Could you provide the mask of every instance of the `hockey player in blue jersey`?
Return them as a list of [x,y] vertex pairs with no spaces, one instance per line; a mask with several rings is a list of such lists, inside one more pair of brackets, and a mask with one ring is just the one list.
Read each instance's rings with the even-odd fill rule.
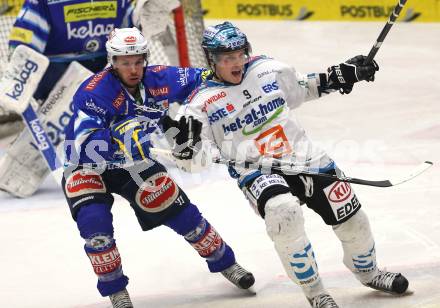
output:
[[[236,263],[233,251],[169,175],[165,167],[150,157],[151,133],[161,127],[157,123],[166,111],[169,102],[182,101],[200,82],[205,71],[201,69],[156,66],[146,67],[148,59],[148,43],[136,28],[114,29],[106,45],[111,66],[86,80],[80,87],[74,97],[74,114],[66,131],[66,166],[62,186],[73,217],[85,242],[84,249],[98,278],[98,290],[102,296],[109,296],[114,307],[132,307],[126,287],[129,279],[123,273],[121,259],[113,234],[112,215],[113,193],[120,195],[130,203],[143,231],[164,225],[172,229],[184,238],[206,261],[211,272],[220,272],[239,288],[248,289],[254,282],[254,276]],[[107,168],[94,168],[88,163],[107,164]],[[118,168],[109,168],[117,164]]]
[[24,44],[49,57],[50,64],[34,96],[37,99],[44,100],[72,61],[77,61],[93,72],[97,72],[103,69],[107,63],[105,44],[108,34],[115,28],[132,26],[132,14],[133,10],[132,1],[119,1],[115,0],[109,1],[72,0],[58,1],[39,1],[25,0],[11,31],[9,45],[11,50],[20,44]]

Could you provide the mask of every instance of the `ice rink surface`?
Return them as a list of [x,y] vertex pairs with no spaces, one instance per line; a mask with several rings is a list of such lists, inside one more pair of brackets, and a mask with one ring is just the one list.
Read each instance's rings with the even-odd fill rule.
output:
[[[333,94],[317,101],[307,103],[297,110],[297,115],[311,137],[328,151],[347,175],[371,179],[383,179],[406,174],[421,161],[430,160],[436,164],[426,173],[409,182],[393,188],[354,187],[365,211],[369,216],[375,238],[379,265],[405,274],[409,280],[412,294],[396,298],[361,286],[342,264],[342,250],[336,236],[311,210],[303,207],[308,235],[313,245],[324,283],[341,307],[372,307],[427,308],[440,307],[440,163],[438,158],[440,151],[440,24],[399,24],[393,27],[376,58],[380,66],[375,83],[358,83],[350,95]],[[193,201],[233,248],[240,263],[256,276],[255,295],[237,289],[218,274],[209,273],[204,262],[184,240],[165,227],[142,233],[129,204],[117,197],[113,208],[115,235],[122,258],[124,271],[130,278],[128,289],[136,307],[308,307],[307,303],[299,288],[288,279],[266,234],[264,222],[252,212],[241,193],[222,167],[217,167],[208,172],[193,176],[175,172],[176,178]],[[83,242],[70,215],[61,190],[52,179],[48,179],[38,193],[29,199],[19,200],[0,192],[0,307],[110,307],[108,298],[101,298],[96,289],[96,278],[82,248]],[[267,54],[294,66],[303,73],[318,72],[358,54],[367,54],[382,28],[384,23],[256,22],[235,22],[249,37],[255,54]]]

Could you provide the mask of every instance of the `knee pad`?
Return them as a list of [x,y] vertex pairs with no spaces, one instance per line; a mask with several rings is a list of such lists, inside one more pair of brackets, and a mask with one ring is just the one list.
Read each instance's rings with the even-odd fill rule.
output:
[[361,274],[357,279],[364,280],[362,277],[376,270],[376,260],[374,240],[371,231],[368,218],[364,211],[361,208],[357,213],[348,220],[340,225],[332,226],[335,233],[340,240],[342,244],[344,252],[344,263],[350,270],[356,274]]
[[289,193],[283,194],[270,198],[266,203],[265,210],[265,217],[266,229],[269,236],[273,241],[280,240],[293,240],[305,234],[304,227],[304,220],[298,198]]

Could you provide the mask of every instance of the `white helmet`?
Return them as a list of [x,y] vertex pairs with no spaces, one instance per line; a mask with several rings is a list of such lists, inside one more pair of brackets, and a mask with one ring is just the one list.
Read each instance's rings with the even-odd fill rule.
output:
[[134,27],[130,28],[115,28],[109,35],[109,37],[106,43],[106,48],[108,56],[108,62],[113,65],[113,56],[133,55],[140,54],[145,54],[145,60],[148,61],[149,53],[149,49],[148,47],[149,43],[138,29]]

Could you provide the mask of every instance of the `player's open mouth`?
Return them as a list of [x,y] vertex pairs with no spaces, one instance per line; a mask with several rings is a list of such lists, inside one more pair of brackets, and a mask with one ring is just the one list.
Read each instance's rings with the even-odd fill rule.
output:
[[236,70],[232,71],[232,75],[235,77],[240,77],[242,74],[242,70],[240,69],[241,70]]

